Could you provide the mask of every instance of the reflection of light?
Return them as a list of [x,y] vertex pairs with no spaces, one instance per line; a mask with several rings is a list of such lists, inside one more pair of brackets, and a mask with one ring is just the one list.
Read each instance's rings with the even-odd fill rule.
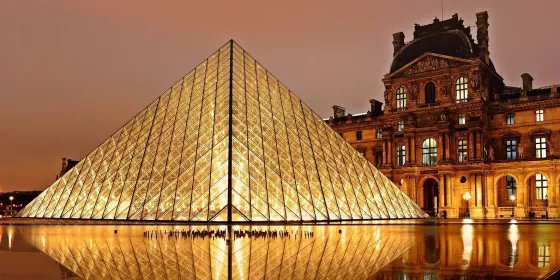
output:
[[464,248],[463,251],[463,259],[467,261],[466,263],[469,263],[470,261],[473,248],[472,242],[473,238],[473,232],[474,232],[472,224],[464,224],[461,228],[461,235],[463,243]]
[[43,252],[45,250],[46,242],[45,238],[43,235],[41,238],[42,242]]
[[519,231],[517,223],[512,223],[509,228],[508,231],[508,239],[510,240],[512,247],[509,262],[509,267],[513,267],[517,261],[517,245],[519,238]]
[[466,219],[463,219],[462,223],[465,224],[472,224],[473,222],[473,220],[469,218],[464,218]]
[[12,246],[13,230],[14,229],[9,229],[8,232],[8,233],[9,248],[10,250]]

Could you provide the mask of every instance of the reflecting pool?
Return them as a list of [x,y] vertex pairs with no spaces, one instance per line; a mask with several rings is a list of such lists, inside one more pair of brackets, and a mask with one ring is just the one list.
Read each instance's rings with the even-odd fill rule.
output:
[[63,226],[0,226],[0,278],[19,279],[256,279],[457,279],[516,277],[531,279],[539,278],[560,266],[560,237],[557,233],[560,227],[555,225],[523,225],[519,224],[483,225],[382,225],[276,226],[234,226],[229,233],[224,226],[101,226],[97,225]]

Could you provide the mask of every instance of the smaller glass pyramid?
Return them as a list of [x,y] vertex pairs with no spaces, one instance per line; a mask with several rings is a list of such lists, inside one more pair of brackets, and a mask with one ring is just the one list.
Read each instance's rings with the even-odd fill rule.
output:
[[422,212],[416,204],[326,124],[316,114],[247,53],[234,42],[230,41],[170,88],[42,193],[19,213],[17,217],[112,220],[231,221],[308,221],[422,218]]

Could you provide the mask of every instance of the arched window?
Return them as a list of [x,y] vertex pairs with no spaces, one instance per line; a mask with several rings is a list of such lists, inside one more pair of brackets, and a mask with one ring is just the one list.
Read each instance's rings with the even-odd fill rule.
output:
[[467,102],[468,96],[468,82],[467,78],[463,77],[461,77],[456,80],[456,103],[460,103]]
[[548,199],[547,191],[548,189],[547,178],[543,175],[538,173],[534,176],[536,176],[536,199],[539,200],[544,200]]
[[507,175],[506,178],[506,187],[507,195],[508,199],[511,195],[516,195],[516,183],[515,179],[511,176]]
[[427,104],[431,104],[436,102],[436,97],[435,84],[432,82],[428,82],[425,86],[425,103]]
[[407,99],[406,92],[404,87],[401,87],[397,89],[396,97],[397,99],[397,109],[401,110],[405,110],[407,106]]
[[422,144],[422,162],[424,166],[432,166],[436,164],[437,164],[437,144],[436,140],[432,138],[427,138]]

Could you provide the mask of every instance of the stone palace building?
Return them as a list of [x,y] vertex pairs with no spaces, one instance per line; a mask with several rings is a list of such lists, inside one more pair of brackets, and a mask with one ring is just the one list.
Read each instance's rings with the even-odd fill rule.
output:
[[489,51],[488,12],[476,13],[476,40],[457,14],[446,20],[435,19],[430,25],[415,25],[413,40],[406,42],[403,32],[393,34],[394,57],[389,73],[383,77],[385,105],[377,100],[370,100],[371,110],[362,114],[348,114],[342,106],[333,106],[334,115],[325,121],[377,166],[430,215],[446,212],[448,217],[466,217],[481,218],[510,217],[514,212],[516,217],[558,217],[560,167],[554,147],[559,144],[560,117],[560,96],[556,85],[533,88],[533,79],[529,73],[521,74],[522,88],[507,86],[493,64]]

